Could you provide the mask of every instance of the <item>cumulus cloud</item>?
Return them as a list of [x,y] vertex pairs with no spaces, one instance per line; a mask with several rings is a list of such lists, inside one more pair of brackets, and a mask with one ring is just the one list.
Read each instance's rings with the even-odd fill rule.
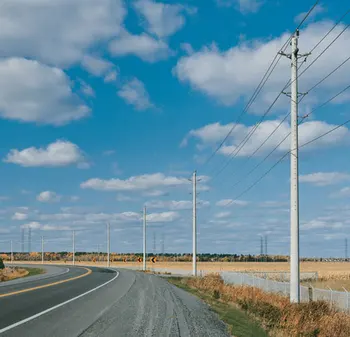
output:
[[70,142],[66,141],[59,140],[55,142],[50,144],[45,148],[38,148],[32,147],[22,150],[12,149],[8,154],[4,160],[4,162],[11,163],[26,167],[53,167],[66,166],[84,161],[84,157],[78,146]]
[[7,119],[18,120],[24,122],[33,122],[44,124],[62,125],[72,121],[80,119],[90,114],[90,108],[84,104],[78,96],[72,92],[71,82],[67,75],[60,69],[44,65],[36,61],[19,58],[0,59],[0,117]]
[[85,55],[83,58],[81,63],[83,67],[84,68],[90,73],[95,76],[100,76],[105,75],[115,66],[110,62],[101,58],[89,55]]
[[343,187],[343,188],[336,192],[331,194],[331,197],[340,198],[345,197],[349,197],[350,195],[350,187]]
[[[322,13],[324,13],[326,10],[327,9],[323,6],[319,4],[320,5],[316,5],[312,12],[309,14],[308,19],[309,22],[314,19],[315,19],[315,17]],[[309,12],[303,12],[299,14],[294,18],[294,22],[297,24],[299,24],[308,13]]]
[[[168,201],[158,200],[153,200],[151,201],[146,202],[146,206],[151,209],[151,208],[156,209],[161,209],[166,208],[172,210],[191,210],[193,205],[191,200],[182,200],[178,201],[172,200]],[[198,207],[205,207],[209,205],[209,201],[198,200]]]
[[240,200],[227,199],[223,199],[217,202],[216,201],[216,206],[222,207],[229,206],[245,206],[249,204],[249,202],[248,201]]
[[82,1],[60,0],[35,0],[31,1],[19,0],[11,0],[11,4],[2,6],[0,14],[1,29],[0,34],[0,56],[4,57],[17,56],[36,59],[44,63],[64,67],[71,65],[82,60],[87,51],[97,44],[106,41],[119,34],[126,14],[123,0],[86,0]]
[[302,183],[308,183],[317,186],[325,186],[339,183],[345,181],[349,181],[350,179],[350,174],[338,172],[316,172],[318,173],[313,173],[299,176],[299,181]]
[[142,111],[153,107],[154,105],[151,103],[149,95],[143,83],[139,80],[137,78],[133,78],[133,79],[125,83],[122,87],[118,92],[118,96],[122,98],[128,104],[134,106],[136,110]]
[[104,78],[104,82],[108,83],[113,82],[115,82],[116,81],[118,76],[118,71],[116,70],[114,70],[106,74],[106,76]]
[[154,62],[165,59],[171,54],[171,52],[166,42],[154,38],[147,34],[143,33],[139,35],[133,35],[125,31],[120,37],[110,42],[109,49],[112,55],[117,56],[121,56],[134,55],[140,58],[145,61],[150,62]]
[[161,38],[166,37],[172,35],[183,27],[186,21],[185,14],[192,14],[196,12],[196,9],[185,6],[178,4],[167,4],[150,0],[139,0],[134,3],[135,8],[140,14],[140,15],[146,19],[144,26],[149,32],[154,34]]
[[228,218],[231,214],[231,212],[227,211],[223,212],[220,212],[215,214],[214,217],[220,219],[224,218]]
[[[251,131],[256,126],[246,126],[242,124],[237,124],[224,145],[220,148],[219,153],[228,156],[237,153],[237,156],[248,156],[253,154],[276,128],[280,124],[280,120],[269,120],[261,123],[245,145],[238,151],[239,145]],[[225,137],[232,128],[233,124],[222,125],[219,123],[214,123],[195,130],[191,130],[181,143],[182,146],[186,146],[191,138],[199,139],[201,143],[199,148],[204,149],[208,147],[213,147]],[[299,125],[299,144],[302,145],[312,140],[336,127],[336,125],[331,124],[321,121],[309,121]],[[343,126],[333,132],[323,137],[304,148],[302,150],[314,149],[316,148],[333,146],[345,143],[350,134],[349,129]],[[259,150],[255,155],[259,156],[268,153],[278,145],[290,132],[290,124],[287,122],[283,122],[270,138]],[[287,137],[277,148],[278,152],[290,150],[290,137]]]
[[172,222],[180,218],[180,215],[176,212],[170,211],[172,212],[153,213],[147,215],[147,222],[152,223]]
[[56,193],[57,192],[49,191],[43,191],[37,196],[37,200],[41,202],[47,203],[58,202],[61,200],[61,196]]
[[[173,71],[181,82],[188,83],[195,89],[213,98],[224,105],[233,105],[241,99],[247,100],[262,77],[271,61],[290,35],[289,31],[267,42],[259,40],[241,43],[227,50],[221,50],[214,44],[189,55],[181,57]],[[348,29],[332,47],[332,51],[324,54],[310,69],[300,76],[300,91],[304,92],[330,72],[346,59],[346,55],[350,54],[350,46],[347,42],[350,37],[350,33]],[[263,114],[284,86],[289,78],[289,62],[288,58],[282,58],[255,102],[248,111],[258,114]],[[350,70],[350,64],[346,63],[341,70],[332,75],[331,79],[325,81],[316,91],[310,92],[303,102],[304,105],[313,105],[324,100],[325,95],[330,97],[348,84],[346,75]],[[333,27],[334,23],[329,21],[321,21],[307,26],[300,34],[299,45],[300,51],[307,51],[319,41]],[[344,28],[344,24],[339,24],[315,50],[308,60],[310,64]],[[287,98],[281,98],[274,107],[285,108],[288,101]]]
[[80,186],[84,189],[92,189],[106,191],[133,191],[144,190],[161,187],[172,186],[176,186],[187,185],[190,183],[187,179],[170,176],[166,176],[161,173],[156,173],[154,174],[147,174],[139,176],[133,176],[129,178],[124,180],[120,179],[113,179],[105,180],[97,178],[90,179],[84,182]]
[[48,224],[43,224],[39,222],[35,221],[33,221],[22,226],[20,227],[28,229],[29,228],[36,230],[49,231],[64,231],[71,230],[71,227],[69,226],[52,225]]
[[251,0],[216,0],[217,4],[220,6],[227,7],[234,6],[243,14],[252,13],[256,13],[259,9],[263,3],[263,1]]
[[28,214],[19,212],[15,212],[15,213],[12,217],[13,220],[27,220],[28,218]]

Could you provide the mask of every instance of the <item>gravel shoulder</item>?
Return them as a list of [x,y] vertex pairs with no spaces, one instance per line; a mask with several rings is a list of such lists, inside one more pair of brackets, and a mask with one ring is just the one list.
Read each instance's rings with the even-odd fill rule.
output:
[[[172,285],[160,277],[139,272],[131,272],[135,274],[135,278],[133,283],[127,294],[118,301],[99,319],[83,332],[79,337],[91,337],[95,336],[104,337],[127,336],[178,337],[182,336],[201,337],[228,337],[230,336],[224,323],[220,321],[217,315],[204,303],[196,297]],[[132,273],[123,270],[122,273]]]

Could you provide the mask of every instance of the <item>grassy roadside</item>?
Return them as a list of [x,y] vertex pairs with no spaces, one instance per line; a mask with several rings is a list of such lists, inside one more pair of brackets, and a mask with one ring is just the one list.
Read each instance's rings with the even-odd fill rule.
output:
[[195,295],[203,300],[210,305],[211,309],[218,314],[219,318],[226,323],[230,332],[232,336],[239,337],[267,337],[268,335],[260,325],[245,313],[237,308],[233,305],[221,302],[220,300],[215,298],[209,294],[188,286],[186,283],[182,282],[183,278],[179,277],[168,277],[167,280],[171,283],[182,289]]
[[25,277],[37,275],[45,273],[45,270],[41,268],[23,268],[25,269],[29,272],[28,273]]

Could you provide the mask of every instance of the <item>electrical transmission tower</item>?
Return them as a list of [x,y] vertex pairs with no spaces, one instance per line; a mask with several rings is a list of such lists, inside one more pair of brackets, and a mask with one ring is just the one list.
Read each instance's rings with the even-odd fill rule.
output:
[[153,256],[155,256],[156,252],[156,233],[154,230],[153,235]]
[[29,227],[28,230],[28,253],[31,253],[31,227]]
[[263,238],[264,237],[260,236],[260,259],[262,263],[263,259],[264,251],[263,244]]
[[21,252],[24,253],[24,238],[25,234],[24,232],[24,228],[22,228],[21,231]]
[[267,246],[268,248],[268,242],[267,235],[265,235],[265,258],[267,263],[268,261],[268,251]]
[[348,240],[349,239],[345,238],[345,261],[349,260],[348,259]]

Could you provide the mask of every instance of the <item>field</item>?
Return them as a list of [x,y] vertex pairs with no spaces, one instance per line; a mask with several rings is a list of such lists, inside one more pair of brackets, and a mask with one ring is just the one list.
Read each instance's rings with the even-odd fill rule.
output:
[[[205,271],[215,272],[226,271],[243,271],[277,272],[289,272],[289,263],[285,262],[268,263],[264,262],[198,262],[197,267],[198,271],[204,270]],[[350,282],[350,263],[342,262],[301,262],[301,272],[317,272],[320,280],[324,281],[329,280],[342,280]],[[147,261],[147,268],[158,268],[165,269],[170,272],[177,270],[181,270],[192,271],[192,262],[162,262],[158,261],[154,263]],[[133,262],[114,262],[110,264],[113,266],[122,268],[127,267],[141,268],[143,263]],[[105,265],[107,262],[87,262],[83,261],[81,265]],[[51,264],[64,264],[64,261],[55,261]],[[76,265],[80,264],[78,260],[76,260]],[[24,263],[30,263],[32,262],[25,261]],[[72,264],[68,260],[67,264]],[[22,262],[16,261],[17,264]]]

